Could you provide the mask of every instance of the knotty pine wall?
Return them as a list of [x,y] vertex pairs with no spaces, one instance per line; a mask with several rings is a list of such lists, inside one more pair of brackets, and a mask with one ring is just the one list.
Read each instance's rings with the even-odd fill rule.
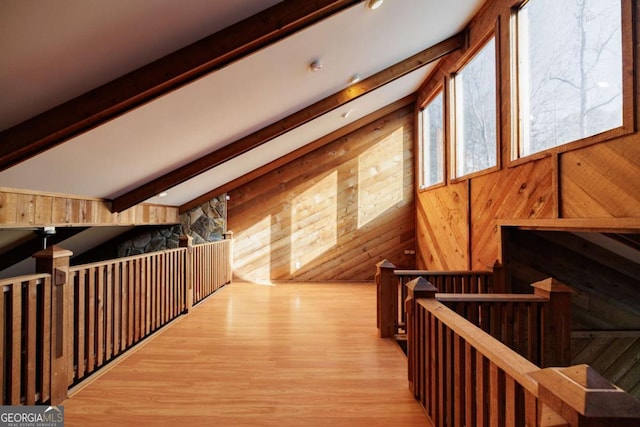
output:
[[[501,236],[498,222],[547,219],[567,219],[581,219],[584,226],[591,220],[601,223],[608,218],[626,218],[625,223],[640,232],[640,135],[637,131],[640,115],[638,108],[640,82],[637,68],[625,72],[633,74],[635,93],[624,94],[635,98],[635,133],[565,152],[556,152],[540,159],[509,164],[511,127],[509,43],[509,19],[515,0],[489,0],[474,19],[469,28],[469,45],[474,48],[495,26],[497,30],[496,40],[499,47],[499,117],[501,164],[500,170],[455,183],[449,182],[445,186],[421,192],[416,195],[417,227],[417,268],[439,270],[472,269],[488,269],[500,258]],[[448,78],[462,59],[464,53],[457,52],[446,57],[418,93],[417,107],[423,104],[439,85],[448,86]],[[635,30],[632,52],[626,51],[622,55],[635,55],[637,61],[640,56],[640,28],[638,21],[640,6],[638,0],[623,0],[623,13],[628,16],[634,12]]]
[[228,204],[228,229],[234,232],[234,273],[237,278],[256,281],[285,280],[325,281],[338,280],[370,280],[374,277],[376,263],[386,258],[398,266],[413,267],[414,255],[405,255],[404,250],[415,250],[414,178],[413,174],[414,108],[411,104],[363,127],[230,192]]

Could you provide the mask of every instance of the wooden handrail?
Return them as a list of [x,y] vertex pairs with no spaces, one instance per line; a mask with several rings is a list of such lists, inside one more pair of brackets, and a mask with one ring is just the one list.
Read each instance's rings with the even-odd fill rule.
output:
[[394,272],[396,276],[458,276],[465,275],[488,276],[492,276],[494,272],[486,270],[453,270],[449,271],[431,270],[405,270],[396,269]]
[[174,248],[172,249],[166,249],[158,251],[124,257],[102,261],[95,262],[72,266],[68,267],[70,272],[74,272],[79,271],[84,269],[93,268],[115,264],[133,260],[141,259],[150,257],[158,254],[162,254],[176,252],[180,252],[186,250],[183,248]]
[[545,298],[531,294],[462,294],[440,293],[436,293],[436,299],[444,303],[449,302],[453,303],[458,302],[478,302],[482,303],[499,302],[511,303],[526,302],[532,303],[549,301]]
[[389,260],[384,260],[378,263],[375,278],[377,286],[377,325],[380,330],[381,337],[396,337],[406,334],[406,316],[404,302],[407,296],[405,284],[416,278],[422,277],[435,285],[439,292],[473,294],[501,292],[505,290],[502,265],[497,261],[492,271],[476,271],[470,270],[444,271],[397,269]]
[[572,426],[634,426],[640,424],[640,402],[608,382],[589,367],[584,365],[562,368],[541,369],[465,319],[438,300],[436,289],[422,277],[407,284],[408,370],[409,387],[422,405],[433,424],[442,426],[485,425]]
[[484,331],[480,330],[471,323],[435,299],[418,299],[416,302],[423,307],[458,336],[481,353],[530,392],[537,396],[538,386],[537,381],[530,377],[529,373],[540,369],[538,366],[513,351],[508,347]]
[[42,279],[50,275],[46,273],[41,273],[39,274],[32,274],[0,279],[0,286],[11,285],[18,282],[28,282]]

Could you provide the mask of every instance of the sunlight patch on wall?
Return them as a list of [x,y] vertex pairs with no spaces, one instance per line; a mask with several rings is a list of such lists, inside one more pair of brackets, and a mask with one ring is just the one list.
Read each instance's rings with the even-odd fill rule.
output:
[[257,281],[268,281],[271,277],[270,273],[271,259],[271,232],[272,216],[268,215],[249,228],[240,232],[234,236],[234,267],[236,271],[245,271],[248,265],[255,265],[259,266],[254,270],[246,273],[240,277],[242,280]]
[[403,200],[403,177],[404,173],[403,156],[403,147],[404,133],[403,128],[399,128],[368,150],[360,155],[358,159],[358,228],[362,227]]
[[290,272],[293,273],[306,265],[336,245],[337,241],[337,196],[338,174],[334,171],[300,195],[294,198],[292,208],[291,249]]

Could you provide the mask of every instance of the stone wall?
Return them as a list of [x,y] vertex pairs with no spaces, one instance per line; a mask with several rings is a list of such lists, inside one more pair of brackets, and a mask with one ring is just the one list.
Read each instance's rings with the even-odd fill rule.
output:
[[227,222],[226,213],[226,194],[209,201],[181,215],[180,217],[184,233],[193,237],[193,244],[223,240]]
[[182,233],[182,225],[175,225],[175,226],[162,229],[148,230],[143,231],[136,237],[127,240],[119,244],[117,250],[117,257],[123,257],[136,255],[168,249],[178,248],[179,238]]
[[145,230],[135,237],[118,244],[118,257],[123,257],[169,249],[177,248],[180,235],[185,234],[193,236],[193,244],[199,244],[207,242],[223,240],[227,222],[226,213],[226,194],[225,194],[180,215],[181,225],[176,225],[165,229]]

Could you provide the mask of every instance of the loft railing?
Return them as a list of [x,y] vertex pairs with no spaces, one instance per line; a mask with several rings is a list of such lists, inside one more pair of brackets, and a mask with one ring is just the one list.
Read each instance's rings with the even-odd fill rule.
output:
[[91,264],[69,267],[71,252],[55,246],[35,254],[36,268],[41,274],[0,280],[0,396],[0,404],[58,404],[66,398],[69,388],[182,314],[186,313],[193,305],[231,281],[231,269],[232,239],[192,246],[190,237],[182,237],[180,248]]
[[72,355],[68,369],[69,385],[76,383],[91,374],[124,351],[138,343],[184,312],[186,308],[185,301],[186,294],[184,277],[186,254],[185,249],[175,249],[69,268],[70,280],[69,298],[73,301],[71,325],[72,335]]
[[408,338],[408,380],[411,391],[424,408],[434,426],[603,426],[607,425],[636,426],[640,421],[640,402],[611,384],[586,365],[563,368],[540,368],[467,320],[436,299],[436,288],[420,277],[409,283],[406,303]]
[[436,294],[436,299],[473,324],[532,362],[542,367],[553,366],[568,366],[571,361],[571,313],[570,300],[573,290],[554,279],[550,278],[530,285],[534,288],[534,294]]
[[226,240],[202,245],[192,246],[193,250],[192,257],[193,266],[192,271],[194,272],[193,281],[193,298],[194,304],[200,302],[226,284],[231,282],[232,278],[232,266],[231,262],[232,240]]
[[51,360],[52,342],[51,314],[52,300],[51,274],[38,274],[0,280],[0,311],[0,359],[2,363],[0,370],[0,380],[3,405],[18,405],[22,403],[29,405],[48,400],[50,395],[50,363],[44,363]]
[[377,264],[376,280],[378,296],[378,326],[381,336],[386,338],[405,334],[406,315],[404,305],[406,297],[406,284],[416,278],[421,277],[433,284],[442,293],[459,293],[470,294],[501,293],[506,291],[502,265],[496,261],[492,271],[441,271],[419,270],[396,270],[394,265],[386,259]]
[[532,284],[534,294],[509,294],[503,293],[506,288],[503,278],[502,266],[497,262],[492,271],[455,271],[439,272],[419,270],[396,270],[391,262],[383,261],[377,265],[376,279],[378,294],[378,309],[377,320],[381,338],[393,337],[400,340],[406,339],[406,314],[404,302],[407,296],[407,284],[419,277],[437,288],[437,299],[532,362],[544,366],[566,366],[570,363],[571,331],[570,301],[571,289],[553,279],[549,279]]

